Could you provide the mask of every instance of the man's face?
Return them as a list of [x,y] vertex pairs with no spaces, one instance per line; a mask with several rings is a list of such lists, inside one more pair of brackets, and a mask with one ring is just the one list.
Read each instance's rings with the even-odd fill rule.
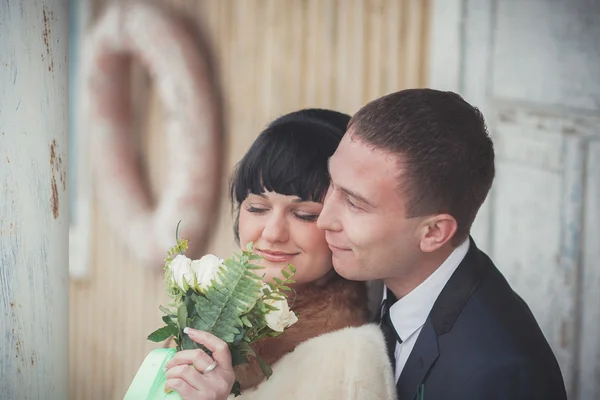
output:
[[406,199],[397,187],[403,178],[398,156],[373,148],[348,132],[344,137],[334,155],[330,158],[329,169],[331,176],[331,184],[325,200],[323,209],[317,222],[319,228],[326,231],[326,239],[333,254],[333,266],[340,275],[350,280],[395,279],[412,273],[420,253],[419,225],[423,218],[404,218]]

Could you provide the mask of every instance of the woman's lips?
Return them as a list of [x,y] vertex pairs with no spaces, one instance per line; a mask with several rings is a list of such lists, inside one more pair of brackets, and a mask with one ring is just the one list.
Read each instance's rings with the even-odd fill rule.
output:
[[292,258],[299,253],[291,253],[277,252],[266,250],[257,249],[256,252],[259,256],[263,257],[266,261],[278,263],[282,262],[286,262],[292,259]]

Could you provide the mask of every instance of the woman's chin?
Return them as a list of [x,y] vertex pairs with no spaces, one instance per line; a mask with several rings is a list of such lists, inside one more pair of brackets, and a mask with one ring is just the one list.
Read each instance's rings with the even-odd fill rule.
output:
[[279,272],[281,271],[273,271],[272,273],[266,272],[264,278],[263,276],[263,280],[266,282],[269,282],[276,283],[274,280],[275,277],[279,279],[283,280],[286,278]]
[[276,265],[260,265],[264,268],[254,272],[258,275],[262,277],[263,281],[268,282],[272,282],[274,279],[276,277],[283,280],[285,278],[281,272],[285,265],[278,266]]

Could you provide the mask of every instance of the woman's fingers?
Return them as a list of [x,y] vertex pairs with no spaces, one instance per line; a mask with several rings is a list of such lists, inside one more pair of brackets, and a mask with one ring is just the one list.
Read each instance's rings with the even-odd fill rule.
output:
[[228,397],[228,393],[224,395],[217,392],[212,386],[208,385],[203,386],[200,390],[195,389],[184,380],[180,378],[170,378],[165,383],[165,387],[175,391],[178,393],[182,400],[224,400]]
[[[185,333],[195,342],[202,345],[212,352],[212,357],[200,349],[178,351],[165,366],[167,379],[164,387],[177,391],[183,400],[220,400],[227,399],[235,380],[229,348],[225,342],[213,335],[206,332],[186,328]],[[216,360],[216,368],[206,371]]]
[[175,353],[173,357],[165,366],[166,369],[179,365],[193,365],[197,370],[201,372],[205,370],[209,366],[213,363],[213,359],[201,349],[195,350],[183,350]]
[[195,369],[195,367],[191,365],[178,365],[168,369],[166,372],[166,376],[167,380],[180,379],[184,381],[195,390],[201,390],[206,384],[206,380],[199,371]]
[[185,328],[184,332],[195,342],[203,345],[212,352],[212,358],[217,361],[218,367],[227,371],[233,371],[231,356],[227,343],[213,335],[209,333],[189,328]]

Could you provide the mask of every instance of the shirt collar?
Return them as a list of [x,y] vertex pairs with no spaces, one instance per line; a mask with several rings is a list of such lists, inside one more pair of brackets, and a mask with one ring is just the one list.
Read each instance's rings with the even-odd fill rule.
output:
[[[467,239],[460,246],[456,247],[444,262],[424,281],[409,293],[392,305],[390,309],[390,317],[396,331],[402,340],[405,341],[420,328],[423,326],[437,298],[448,281],[467,253],[470,245],[469,239]],[[387,297],[386,288],[384,288],[383,300],[385,301]]]

